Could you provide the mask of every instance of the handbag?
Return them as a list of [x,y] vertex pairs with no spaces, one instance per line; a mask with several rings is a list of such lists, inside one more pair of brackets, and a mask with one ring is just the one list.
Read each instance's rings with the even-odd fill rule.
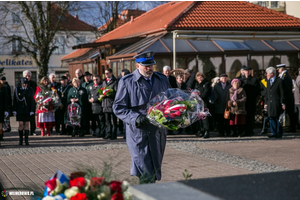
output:
[[224,119],[230,119],[230,108],[228,107],[228,103],[226,103],[226,107],[224,113]]

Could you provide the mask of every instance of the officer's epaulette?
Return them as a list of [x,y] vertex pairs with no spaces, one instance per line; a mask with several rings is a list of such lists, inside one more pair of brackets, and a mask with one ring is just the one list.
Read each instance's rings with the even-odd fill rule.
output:
[[129,73],[131,74],[127,74],[126,76],[122,77],[123,80],[128,79],[128,78],[133,76],[133,73]]

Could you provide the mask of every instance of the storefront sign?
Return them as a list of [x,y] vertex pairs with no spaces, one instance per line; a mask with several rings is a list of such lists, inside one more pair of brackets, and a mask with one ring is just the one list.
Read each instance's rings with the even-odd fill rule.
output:
[[29,60],[22,59],[22,60],[6,59],[0,59],[0,66],[31,66],[33,65],[33,61]]

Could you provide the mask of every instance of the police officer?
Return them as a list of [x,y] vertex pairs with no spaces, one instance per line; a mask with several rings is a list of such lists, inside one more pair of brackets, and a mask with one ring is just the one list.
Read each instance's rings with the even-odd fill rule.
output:
[[[91,80],[92,74],[90,72],[86,71],[83,76],[84,76],[84,80],[85,82],[80,85],[87,90],[88,95],[89,95],[91,88],[92,90],[93,83],[92,78]],[[89,122],[87,125],[88,126],[87,129],[90,130],[90,121],[92,121],[92,126],[96,126],[96,123],[92,116],[92,106],[90,102],[89,103],[89,107],[87,108],[88,110],[88,117],[87,115]]]
[[92,124],[92,129],[94,133],[93,136],[100,137],[104,137],[105,131],[105,118],[103,113],[102,104],[99,100],[100,93],[98,91],[101,87],[102,81],[101,83],[100,76],[98,75],[94,75],[93,78],[93,83],[94,83],[91,90],[90,89],[89,97],[89,101],[92,105],[92,113],[93,121],[97,122],[98,128],[99,128],[99,132],[96,132],[96,124]]
[[[0,105],[0,141],[1,141],[3,140],[3,133],[2,124],[4,121],[4,114],[6,118],[9,115],[8,110],[8,95],[6,87],[3,86],[1,82],[0,84],[0,100],[1,98]],[[0,147],[1,146],[1,142],[0,143]]]
[[56,123],[58,128],[59,129],[61,125],[62,127],[62,131],[60,134],[60,135],[67,134],[66,128],[64,122],[64,117],[67,111],[67,97],[69,90],[71,87],[68,83],[68,79],[66,76],[62,76],[60,79],[61,86],[60,84],[60,86],[57,90],[59,96],[62,104],[60,108],[59,107],[56,113],[58,116]]
[[[28,87],[30,87],[34,90],[33,91],[35,95],[37,88],[37,84],[36,82],[32,80],[32,75],[31,71],[27,70],[26,70],[24,71],[23,72],[23,77],[27,78],[28,80]],[[37,135],[35,134],[36,126],[35,112],[33,116],[32,114],[30,117],[30,134],[33,135]],[[21,80],[18,84],[18,87],[21,87],[22,85]],[[36,102],[33,103],[35,103],[34,107],[36,107]]]
[[132,158],[131,169],[131,175],[139,176],[140,182],[154,182],[161,179],[161,167],[166,141],[167,130],[159,128],[149,123],[148,119],[146,117],[147,112],[146,108],[148,102],[158,94],[166,90],[171,87],[166,76],[158,72],[153,72],[155,63],[153,56],[155,52],[145,52],[135,56],[137,69],[132,73],[123,78],[119,82],[118,89],[113,107],[114,113],[122,120],[126,123],[126,141]]
[[[83,137],[89,130],[87,129],[88,117],[88,113],[87,111],[89,106],[87,90],[80,85],[80,80],[77,78],[73,78],[72,82],[73,86],[71,89],[70,87],[67,98],[67,103],[68,105],[72,103],[73,102],[78,103],[81,108],[82,113],[81,114],[81,130],[79,134],[79,137]],[[75,135],[72,135],[72,137],[75,137]]]
[[286,104],[286,112],[289,116],[290,120],[290,129],[286,131],[288,132],[296,132],[296,125],[294,108],[295,106],[294,95],[292,89],[293,91],[293,84],[291,76],[289,74],[286,69],[286,65],[284,64],[278,64],[280,65],[276,65],[277,71],[278,69],[279,76],[283,81],[284,92],[285,96]]
[[[23,145],[23,134],[24,132],[25,138],[25,144],[29,146],[28,140],[29,130],[29,126],[30,116],[34,115],[35,107],[34,95],[32,87],[28,87],[28,79],[24,77],[21,80],[21,82],[22,86],[19,86],[15,88],[14,94],[13,107],[13,112],[15,116],[16,114],[16,119],[19,123],[19,145]],[[25,129],[23,132],[23,127]]]
[[[105,71],[105,75],[106,79],[102,82],[102,86],[103,88],[108,87],[112,89],[113,89],[113,94],[106,96],[100,95],[101,98],[103,98],[102,103],[103,111],[105,116],[106,128],[106,135],[104,138],[104,139],[108,139],[109,138],[112,140],[117,139],[117,118],[115,114],[114,115],[113,110],[112,108],[116,93],[118,85],[118,81],[117,80],[113,74],[113,72],[111,68],[107,68]],[[111,124],[111,119],[113,122],[113,124]]]

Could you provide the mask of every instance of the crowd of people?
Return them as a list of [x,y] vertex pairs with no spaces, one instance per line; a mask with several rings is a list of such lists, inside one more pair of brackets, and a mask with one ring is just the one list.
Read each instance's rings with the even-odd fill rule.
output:
[[[88,71],[83,73],[81,69],[76,69],[75,76],[72,80],[70,74],[66,73],[57,81],[54,73],[42,78],[38,84],[31,79],[32,74],[29,70],[23,71],[23,76],[13,92],[13,98],[5,77],[1,77],[0,88],[0,96],[2,100],[0,110],[4,115],[0,115],[0,126],[12,112],[19,124],[19,145],[23,145],[23,137],[25,137],[25,144],[29,146],[28,135],[35,135],[36,127],[40,128],[42,136],[50,136],[54,128],[57,134],[83,137],[88,134],[106,139],[117,140],[117,129],[126,139],[125,126],[123,120],[117,117],[113,110],[113,106],[117,92],[125,88],[118,88],[119,83],[122,78],[131,72],[124,68],[119,77],[115,77],[111,68],[106,68],[104,81],[98,74],[93,75]],[[209,138],[212,130],[218,130],[218,137],[252,136],[254,127],[255,115],[257,104],[257,99],[259,95],[263,96],[262,108],[263,112],[263,125],[261,134],[267,134],[269,125],[272,133],[271,137],[282,138],[282,127],[279,123],[279,117],[284,109],[290,117],[290,132],[296,132],[296,123],[294,109],[294,89],[292,79],[285,69],[285,65],[277,65],[277,70],[270,66],[266,71],[266,78],[260,81],[251,75],[251,68],[246,66],[242,67],[240,76],[229,81],[227,74],[222,74],[209,81],[203,73],[186,69],[183,74],[172,76],[170,66],[163,66],[163,73],[167,78],[171,88],[178,88],[182,90],[195,89],[200,92],[200,96],[204,103],[204,107],[209,109],[211,116],[197,122],[183,130],[179,129],[179,135],[184,130],[188,134],[194,134],[198,137]],[[38,93],[53,90],[53,87],[57,93],[62,104],[55,112],[42,110],[37,104],[36,97]],[[67,115],[67,106],[75,102],[82,108],[81,127],[66,126]],[[113,92],[110,96],[102,96],[98,91],[106,87],[112,88]],[[225,110],[230,110],[230,116],[225,119],[224,114]],[[3,140],[3,130],[0,128],[0,141]],[[294,85],[300,84],[298,77]],[[168,131],[168,134],[175,134],[175,131]],[[298,89],[295,95],[300,93]],[[102,102],[98,98],[103,98]]]

